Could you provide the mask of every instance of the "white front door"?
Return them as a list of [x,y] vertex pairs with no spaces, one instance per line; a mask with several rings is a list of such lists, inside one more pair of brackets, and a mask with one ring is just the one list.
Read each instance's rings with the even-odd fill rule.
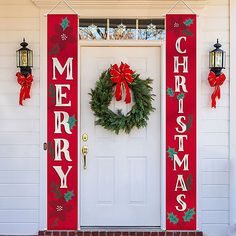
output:
[[[87,169],[83,170],[83,162],[81,153],[80,200],[80,205],[81,209],[79,218],[81,226],[160,226],[160,131],[160,76],[161,54],[160,47],[81,47],[81,87],[80,91],[81,95],[80,99],[81,107],[81,137],[84,133],[88,134],[88,142],[81,141],[81,145],[88,145],[87,165]],[[120,64],[121,61],[129,64],[131,68],[141,74],[142,78],[149,77],[153,79],[153,92],[156,96],[153,105],[156,109],[150,116],[147,127],[139,130],[137,129],[132,130],[130,134],[121,133],[117,135],[99,126],[94,125],[95,118],[89,104],[90,98],[89,91],[93,88],[101,73],[111,65],[115,63]],[[112,101],[113,107],[126,109],[125,103]]]

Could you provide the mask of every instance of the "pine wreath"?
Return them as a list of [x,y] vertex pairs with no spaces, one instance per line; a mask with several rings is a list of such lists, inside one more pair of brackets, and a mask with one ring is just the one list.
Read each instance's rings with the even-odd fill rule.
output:
[[[147,122],[149,118],[150,113],[156,109],[152,105],[152,101],[155,95],[151,93],[153,88],[151,87],[152,81],[150,78],[144,80],[140,78],[140,75],[130,70],[128,65],[121,63],[120,67],[117,66],[117,64],[113,65],[102,73],[99,79],[96,83],[95,89],[91,89],[90,93],[91,97],[90,105],[93,112],[96,118],[95,124],[101,126],[110,131],[114,131],[117,135],[121,131],[128,133],[135,127],[139,128],[147,126]],[[131,89],[133,93],[133,98],[135,103],[130,111],[126,115],[122,114],[121,109],[116,113],[110,110],[108,107],[113,97],[114,91],[114,87],[116,87],[115,95],[117,100],[121,100],[122,87],[126,89],[126,103],[130,103],[127,93],[131,93],[127,90]],[[127,81],[124,81],[125,77],[125,68],[130,71],[130,75],[127,75]],[[120,74],[121,78],[121,83],[115,83]],[[114,76],[114,67],[119,75]]]

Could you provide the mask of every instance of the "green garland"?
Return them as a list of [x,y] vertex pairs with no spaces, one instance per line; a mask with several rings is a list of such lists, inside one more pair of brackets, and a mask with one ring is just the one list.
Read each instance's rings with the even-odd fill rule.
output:
[[91,89],[91,93],[88,94],[92,96],[91,97],[90,105],[92,110],[97,118],[95,124],[103,127],[108,130],[113,131],[117,134],[121,131],[128,133],[135,127],[139,128],[147,126],[147,122],[149,118],[150,113],[156,109],[152,105],[152,100],[154,100],[154,94],[151,94],[152,90],[151,84],[153,80],[149,79],[144,80],[140,79],[140,75],[135,73],[133,75],[134,80],[132,84],[129,84],[129,88],[132,90],[135,103],[130,111],[126,115],[122,114],[120,110],[118,110],[117,114],[110,110],[108,107],[113,97],[113,89],[114,85],[111,80],[111,76],[108,69],[102,73],[99,79],[96,83],[95,90]]

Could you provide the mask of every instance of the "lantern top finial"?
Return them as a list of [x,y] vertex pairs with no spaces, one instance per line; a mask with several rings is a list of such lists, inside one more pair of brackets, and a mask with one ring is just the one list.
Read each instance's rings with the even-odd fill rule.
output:
[[29,44],[25,42],[25,38],[23,38],[23,41],[20,45],[24,48],[26,48],[28,45]]
[[222,46],[219,42],[219,39],[217,37],[217,42],[218,43],[214,44],[214,47],[218,49],[219,48]]

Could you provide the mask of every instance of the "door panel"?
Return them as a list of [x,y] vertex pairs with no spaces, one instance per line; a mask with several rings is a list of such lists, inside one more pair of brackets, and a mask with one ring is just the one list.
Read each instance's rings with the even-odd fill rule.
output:
[[[87,145],[89,149],[87,157],[87,168],[85,171],[81,162],[81,197],[81,212],[80,217],[82,226],[160,226],[160,55],[160,47],[81,47],[81,135],[86,132],[89,138],[87,142],[81,141],[81,145]],[[142,129],[133,129],[130,134],[121,133],[117,135],[106,130],[99,126],[94,126],[95,118],[90,108],[89,102],[91,98],[88,94],[95,84],[101,73],[112,64],[121,62],[122,61],[129,64],[133,70],[136,70],[144,79],[148,77],[154,79],[153,84],[153,92],[156,96],[153,104],[156,109],[149,117],[148,126]],[[113,99],[109,109],[121,109],[127,112],[131,109],[132,104],[127,106],[123,101],[118,102]]]

